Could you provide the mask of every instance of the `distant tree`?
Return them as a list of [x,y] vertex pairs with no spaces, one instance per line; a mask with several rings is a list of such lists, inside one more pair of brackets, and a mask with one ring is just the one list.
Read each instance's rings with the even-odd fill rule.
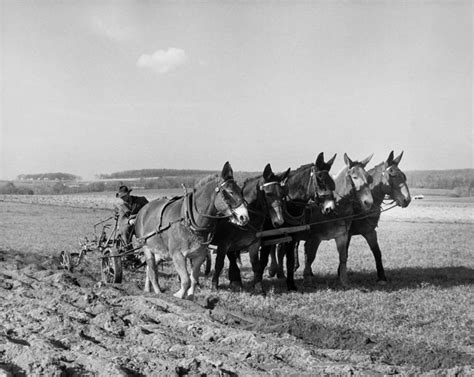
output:
[[81,180],[81,177],[73,175],[74,174],[56,172],[58,173],[51,173],[29,174],[23,174],[18,176],[17,179],[20,180],[47,180],[70,181],[74,181]]

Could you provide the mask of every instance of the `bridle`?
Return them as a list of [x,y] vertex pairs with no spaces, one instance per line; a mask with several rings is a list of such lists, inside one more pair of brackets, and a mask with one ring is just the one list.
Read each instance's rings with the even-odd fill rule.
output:
[[[403,187],[407,187],[406,180],[407,180],[406,176],[402,171],[398,169],[398,171],[394,169],[393,168],[392,166],[388,166],[382,173],[382,177],[384,177],[384,178],[388,176],[387,180],[390,187],[390,193],[388,194],[390,197],[393,192],[395,188],[402,189]],[[399,184],[398,183],[398,187],[394,185],[393,179],[399,176],[404,180]]]
[[[308,182],[306,189],[306,196],[308,199],[308,203],[301,203],[302,206],[305,206],[309,203],[316,202],[321,207],[324,201],[334,199],[333,190],[329,190],[321,188],[319,184],[317,175],[316,166],[313,164],[310,169],[310,174]],[[288,200],[299,204],[299,202],[291,198],[288,193],[286,197]]]
[[[242,192],[239,199],[236,204],[232,202],[230,195],[226,192],[225,185],[231,182],[236,185],[235,179],[231,178],[219,183],[218,182],[214,191],[216,195],[220,194],[222,200],[225,204],[227,206],[226,210],[227,210],[231,213],[227,215],[223,214],[224,215],[211,215],[200,213],[196,206],[196,202],[197,201],[193,200],[193,210],[200,216],[211,219],[219,219],[232,217],[235,213],[235,209],[239,208],[244,202]],[[215,198],[214,196],[213,202],[215,202]]]
[[[279,185],[284,190],[286,189],[285,182],[283,181],[270,181],[272,182],[267,182],[260,185],[259,188],[262,193],[263,193],[264,197],[263,204],[267,210],[264,214],[265,218],[269,213],[267,200],[265,198],[267,194],[264,188],[267,187],[275,185]],[[278,207],[277,209],[278,204],[283,210],[283,204],[284,196],[283,196],[278,200],[274,200],[274,201],[271,205],[273,209],[277,214],[278,212]]]

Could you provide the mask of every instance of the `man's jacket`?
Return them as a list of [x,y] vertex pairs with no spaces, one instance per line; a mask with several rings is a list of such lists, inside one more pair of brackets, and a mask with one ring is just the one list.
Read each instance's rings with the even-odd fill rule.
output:
[[136,215],[142,207],[146,205],[148,201],[145,197],[131,196],[129,202],[123,202],[117,205],[116,207],[116,211],[119,217],[128,217]]

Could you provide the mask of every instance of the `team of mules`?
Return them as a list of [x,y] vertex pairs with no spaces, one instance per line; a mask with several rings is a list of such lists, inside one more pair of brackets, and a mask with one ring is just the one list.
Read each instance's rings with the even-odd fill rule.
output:
[[[206,177],[196,184],[192,191],[180,197],[153,200],[140,210],[135,225],[135,234],[137,238],[144,240],[143,249],[147,265],[146,270],[145,291],[158,293],[162,291],[158,281],[157,263],[163,260],[172,260],[180,279],[181,287],[175,296],[181,298],[193,298],[201,267],[208,254],[212,244],[216,250],[215,266],[212,281],[212,288],[217,290],[226,255],[229,261],[229,280],[232,287],[240,287],[242,283],[237,260],[241,252],[248,251],[254,276],[253,285],[256,292],[263,292],[262,279],[270,255],[272,260],[270,275],[284,276],[283,262],[286,257],[286,280],[288,290],[296,290],[293,273],[299,265],[298,246],[300,241],[304,241],[305,268],[304,276],[312,276],[311,265],[322,240],[335,240],[339,256],[338,274],[340,283],[344,287],[348,285],[347,271],[348,249],[352,235],[362,235],[367,241],[375,258],[378,281],[387,282],[375,229],[380,218],[382,201],[388,197],[401,207],[407,207],[411,200],[404,173],[398,168],[403,152],[397,157],[391,152],[387,160],[367,171],[366,167],[372,156],[360,161],[353,161],[344,153],[345,166],[334,178],[329,173],[336,156],[326,162],[321,152],[314,163],[306,164],[293,171],[289,170],[275,175],[269,163],[265,167],[262,174],[246,180],[240,188],[234,179],[232,168],[227,161],[219,175]],[[187,258],[191,261],[191,276],[187,269]],[[277,248],[278,263],[274,255]]]

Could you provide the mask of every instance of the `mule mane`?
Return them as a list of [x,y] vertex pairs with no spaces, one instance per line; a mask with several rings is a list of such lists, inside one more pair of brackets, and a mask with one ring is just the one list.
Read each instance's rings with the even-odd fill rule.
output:
[[242,185],[242,187],[246,185],[247,184],[252,181],[258,180],[263,177],[260,174],[259,176],[249,177],[245,179]]
[[206,185],[212,180],[216,180],[217,177],[218,179],[218,174],[214,174],[205,177],[199,180],[194,186],[195,189],[198,189]]
[[311,163],[306,164],[302,165],[294,171],[295,173],[300,171],[303,170],[307,169],[313,166],[315,164]]
[[382,179],[382,174],[385,166],[385,162],[381,162],[372,168],[368,171],[367,171],[369,175],[371,175],[373,178],[373,184],[378,184]]

